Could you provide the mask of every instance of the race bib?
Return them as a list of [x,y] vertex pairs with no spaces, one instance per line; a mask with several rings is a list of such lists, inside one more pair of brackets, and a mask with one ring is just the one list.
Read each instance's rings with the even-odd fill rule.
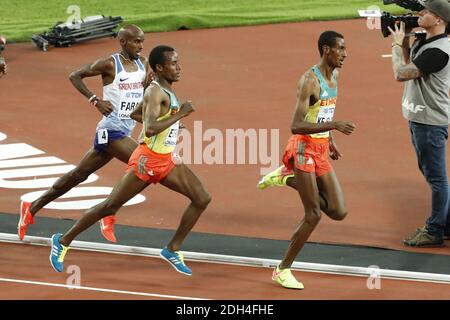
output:
[[179,126],[179,121],[178,121],[172,125],[168,130],[168,133],[164,142],[164,146],[169,147],[175,147],[177,143],[178,138]]
[[97,132],[97,138],[98,144],[107,144],[108,142],[108,133],[107,129],[99,129]]
[[143,98],[143,91],[141,82],[137,82],[135,83],[125,83],[121,84],[123,89],[120,94],[120,103],[118,107],[118,117],[120,120],[131,119],[130,115],[135,109]]
[[334,114],[335,110],[335,106],[334,105],[332,106],[326,106],[320,107],[319,111],[317,116],[316,123],[322,123],[331,122],[333,119]]
[[122,120],[127,119],[131,119],[130,115],[132,113],[139,103],[139,102],[122,101],[120,107],[118,111],[118,118]]

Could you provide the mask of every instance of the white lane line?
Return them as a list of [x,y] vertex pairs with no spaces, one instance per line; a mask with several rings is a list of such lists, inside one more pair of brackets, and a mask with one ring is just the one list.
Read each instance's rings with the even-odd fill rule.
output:
[[[374,269],[370,267],[362,267],[339,265],[301,262],[295,261],[290,269],[300,271],[342,275],[351,276],[364,276],[369,277],[375,274],[381,278],[410,281],[415,281],[439,283],[450,284],[450,274],[444,274],[417,272],[387,269]],[[195,261],[207,263],[212,263],[270,268],[276,267],[281,260],[215,254],[184,251],[185,260],[190,261]],[[160,258],[159,254],[162,249],[109,244],[88,242],[82,241],[73,241],[71,245],[72,250],[83,250],[87,251],[152,257],[156,258]],[[45,246],[50,246],[50,238],[30,236],[25,236],[24,241],[19,241],[17,234],[0,233],[0,242],[12,243],[25,245],[27,244]]]
[[176,299],[187,300],[209,300],[202,298],[189,297],[170,295],[151,293],[138,292],[118,290],[91,287],[77,286],[66,285],[54,283],[42,282],[23,280],[18,279],[0,278],[0,281],[26,284],[46,286],[66,288],[69,289],[76,289],[81,290],[102,292],[123,294],[130,295],[144,296],[160,298]]

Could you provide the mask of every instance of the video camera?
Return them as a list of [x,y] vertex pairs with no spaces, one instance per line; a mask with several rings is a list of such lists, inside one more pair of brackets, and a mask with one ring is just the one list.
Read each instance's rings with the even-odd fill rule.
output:
[[[388,37],[390,34],[388,27],[394,29],[396,23],[399,27],[400,22],[405,22],[405,29],[410,29],[418,27],[418,17],[410,13],[399,16],[394,16],[387,12],[383,12],[381,18],[381,31],[384,37]],[[395,4],[403,8],[413,11],[418,12],[425,8],[416,0],[383,0],[383,5]]]

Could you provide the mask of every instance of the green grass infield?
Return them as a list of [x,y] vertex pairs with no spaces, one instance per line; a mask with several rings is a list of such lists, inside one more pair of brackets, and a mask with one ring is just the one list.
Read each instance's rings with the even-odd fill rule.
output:
[[32,34],[38,34],[48,30],[57,22],[66,22],[74,16],[74,11],[68,11],[70,6],[76,6],[75,15],[81,18],[89,16],[102,14],[106,16],[122,16],[125,23],[137,24],[146,32],[156,32],[177,30],[181,28],[193,29],[223,27],[320,20],[332,20],[358,17],[357,9],[366,9],[371,6],[377,6],[381,9],[396,14],[404,11],[396,5],[382,6],[383,0],[368,1],[358,0],[344,0],[340,1],[326,0],[203,0],[135,0],[131,1],[117,0],[23,0],[2,0],[0,14],[0,34],[5,36],[9,41],[30,41]]

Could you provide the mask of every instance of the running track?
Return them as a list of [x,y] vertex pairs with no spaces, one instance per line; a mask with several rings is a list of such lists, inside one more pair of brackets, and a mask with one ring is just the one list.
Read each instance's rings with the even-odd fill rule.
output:
[[[390,52],[390,41],[382,38],[379,32],[366,30],[364,19],[342,21],[271,25],[252,27],[146,34],[146,54],[155,44],[172,44],[180,53],[183,72],[182,81],[175,86],[179,97],[194,100],[197,110],[184,124],[193,131],[194,121],[202,120],[203,128],[230,129],[280,129],[280,154],[289,135],[289,126],[295,100],[295,88],[299,75],[319,60],[315,41],[324,29],[333,29],[344,34],[349,55],[340,76],[340,93],[336,118],[355,121],[357,129],[352,136],[334,135],[345,157],[334,165],[344,190],[350,214],[344,222],[335,222],[325,217],[310,240],[315,242],[353,244],[407,250],[400,244],[403,237],[423,224],[430,202],[429,191],[417,169],[406,123],[401,116],[400,101],[402,85],[393,80],[390,61],[380,56]],[[0,81],[2,108],[0,131],[9,137],[1,143],[24,142],[75,165],[89,147],[99,115],[72,87],[67,78],[72,70],[94,59],[112,54],[117,49],[117,39],[104,39],[64,49],[53,48],[44,54],[29,44],[8,45],[6,53],[9,74]],[[170,282],[177,276],[161,260],[72,251],[68,256],[83,267],[83,286],[104,287],[117,290],[217,299],[336,299],[366,298],[371,299],[420,298],[443,298],[444,285],[383,280],[383,290],[367,290],[364,278],[305,273],[300,276],[308,289],[301,293],[281,290],[271,283],[269,269],[192,263],[197,274],[191,279],[180,278],[175,287]],[[288,239],[303,213],[297,194],[287,189],[256,190],[261,165],[213,165],[200,164],[191,166],[213,196],[213,201],[196,227],[195,231],[272,239]],[[186,200],[158,186],[152,186],[142,193],[149,199],[142,204],[122,209],[118,217],[119,224],[157,228],[175,229]],[[2,244],[2,261],[9,260],[0,267],[0,277],[4,278],[65,284],[66,275],[57,275],[48,265],[47,248]],[[124,294],[78,291],[35,285],[1,282],[2,292],[9,292],[7,298],[65,298],[126,298]],[[36,190],[2,189],[0,200],[2,212],[17,213],[20,195]],[[124,164],[113,162],[97,173],[100,179],[92,185],[113,186],[123,172]],[[41,216],[76,219],[83,211],[42,210]],[[421,249],[420,252],[449,255],[448,248],[438,249]],[[97,92],[101,92],[99,79],[89,79],[87,84]],[[213,289],[208,285],[216,274],[222,275]],[[141,275],[139,281],[129,280],[135,274]],[[109,265],[107,273],[101,268]]]

